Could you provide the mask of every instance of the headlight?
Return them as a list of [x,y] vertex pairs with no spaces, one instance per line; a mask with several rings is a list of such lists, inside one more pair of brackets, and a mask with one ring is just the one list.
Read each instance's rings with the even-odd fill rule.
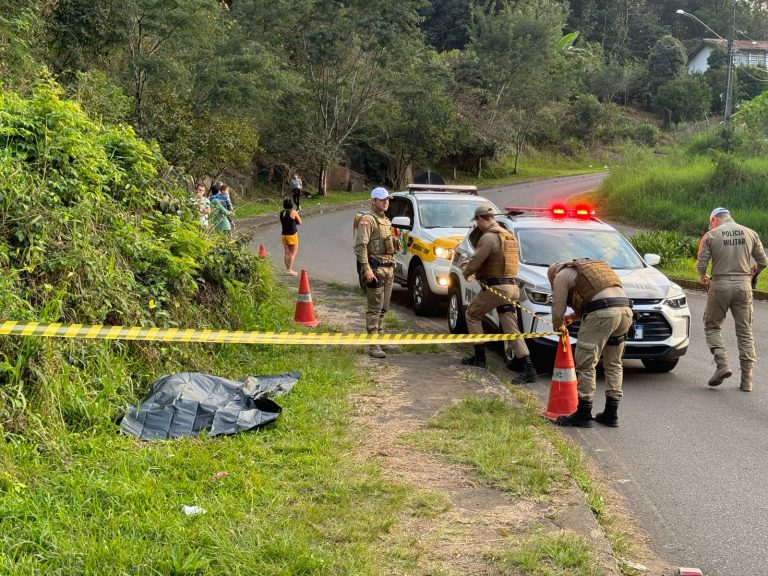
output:
[[551,306],[551,294],[549,293],[535,291],[527,287],[526,286],[525,292],[528,299],[535,304],[545,306]]
[[687,298],[681,287],[674,283],[672,283],[665,301],[668,306],[673,309],[679,309],[687,307]]
[[453,250],[444,248],[438,246],[434,248],[435,255],[439,258],[450,260],[453,255]]

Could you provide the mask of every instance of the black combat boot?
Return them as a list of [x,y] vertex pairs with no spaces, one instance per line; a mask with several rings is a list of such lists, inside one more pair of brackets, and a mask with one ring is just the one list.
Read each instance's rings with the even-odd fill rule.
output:
[[606,426],[613,427],[619,427],[617,411],[620,399],[612,396],[606,396],[606,401],[604,411],[595,415],[594,420]]
[[526,356],[520,359],[522,366],[522,370],[514,373],[515,383],[523,384],[526,383],[537,383],[538,381],[537,373],[530,357],[531,356]]
[[462,364],[467,365],[485,368],[486,366],[486,353],[484,344],[475,344],[474,347],[474,354],[468,356],[462,359],[461,362]]
[[593,427],[592,410],[593,400],[586,400],[579,398],[576,412],[567,416],[559,416],[555,422],[558,426],[581,427]]

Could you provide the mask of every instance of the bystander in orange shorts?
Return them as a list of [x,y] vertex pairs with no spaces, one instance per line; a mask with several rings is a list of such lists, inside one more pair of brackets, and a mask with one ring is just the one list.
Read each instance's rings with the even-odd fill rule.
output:
[[299,242],[298,238],[298,234],[294,234],[290,235],[282,235],[281,237],[282,245],[287,246],[294,245],[298,246]]

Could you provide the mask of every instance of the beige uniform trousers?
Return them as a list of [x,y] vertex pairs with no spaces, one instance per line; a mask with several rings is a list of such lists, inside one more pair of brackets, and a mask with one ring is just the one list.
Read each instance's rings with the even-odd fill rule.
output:
[[580,399],[592,400],[596,387],[596,366],[602,354],[606,385],[606,395],[621,399],[622,395],[623,372],[622,357],[625,345],[624,341],[617,345],[611,345],[607,343],[610,337],[626,335],[632,325],[633,319],[632,309],[626,307],[613,307],[590,312],[582,319],[578,333],[574,359],[578,384],[578,395]]
[[713,280],[709,286],[707,301],[703,317],[704,321],[706,342],[711,351],[714,348],[725,350],[721,326],[729,309],[734,319],[741,368],[752,367],[756,360],[755,348],[752,330],[753,312],[753,295],[749,278],[734,278],[733,280],[723,279]]
[[[509,300],[515,302],[519,301],[519,288],[514,285],[500,285],[492,288],[503,294],[508,300],[487,290],[481,291],[472,301],[466,310],[466,321],[469,334],[483,334],[482,320],[486,314],[497,307],[510,304]],[[520,333],[516,311],[499,313],[500,326],[504,334]],[[516,358],[522,358],[530,354],[524,339],[517,339],[509,342]]]
[[369,334],[383,333],[383,318],[389,308],[393,284],[394,267],[380,267],[376,269],[375,274],[379,283],[379,287],[374,289],[370,288],[366,288],[367,299],[366,320],[366,329]]

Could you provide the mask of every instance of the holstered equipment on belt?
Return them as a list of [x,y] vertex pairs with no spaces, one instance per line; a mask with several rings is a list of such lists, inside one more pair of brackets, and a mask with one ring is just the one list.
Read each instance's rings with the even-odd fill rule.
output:
[[623,334],[625,335],[615,336],[609,337],[607,341],[607,345],[612,346],[617,346],[619,345],[627,339],[627,334]]
[[509,312],[514,312],[515,310],[515,306],[511,304],[505,304],[500,306],[496,307],[497,313],[501,314]]
[[476,277],[489,285],[494,285],[489,283],[486,279],[510,279],[516,277],[518,273],[519,247],[517,239],[512,233],[497,225],[487,230],[485,234],[497,234],[500,241],[501,249],[490,254],[476,273]]
[[622,287],[620,279],[605,261],[585,259],[576,259],[565,266],[574,267],[578,272],[574,287],[569,296],[569,302],[576,313],[580,315],[586,314],[586,307],[598,293],[607,288],[614,287]]

